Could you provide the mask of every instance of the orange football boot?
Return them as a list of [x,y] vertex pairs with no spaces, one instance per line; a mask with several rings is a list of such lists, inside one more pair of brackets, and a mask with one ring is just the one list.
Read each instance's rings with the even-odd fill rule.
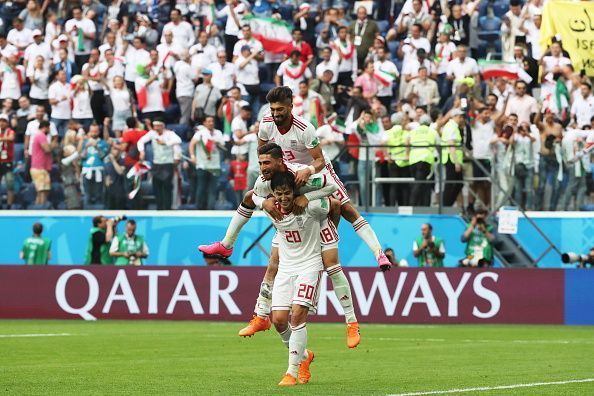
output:
[[282,379],[279,383],[278,386],[293,386],[297,385],[297,379],[288,373],[284,375]]
[[347,323],[347,344],[348,348],[355,348],[360,342],[360,333],[359,326],[358,322],[350,322],[352,323]]
[[311,350],[306,350],[308,357],[300,363],[299,369],[298,376],[299,383],[304,384],[308,383],[311,377],[311,374],[309,368],[314,359],[314,354]]
[[247,326],[243,328],[239,331],[238,335],[242,337],[249,337],[253,336],[256,332],[265,331],[270,329],[271,325],[270,319],[268,317],[264,318],[254,315]]

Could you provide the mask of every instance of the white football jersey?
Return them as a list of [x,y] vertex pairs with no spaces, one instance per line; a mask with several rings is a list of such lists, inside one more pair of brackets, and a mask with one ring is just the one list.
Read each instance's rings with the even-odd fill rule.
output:
[[285,215],[281,221],[275,221],[271,218],[277,231],[279,247],[279,272],[290,275],[296,275],[306,272],[323,270],[323,266],[321,254],[321,241],[320,236],[321,224],[327,216],[329,212],[330,203],[328,198],[310,201],[304,212],[298,216],[291,213]]
[[[288,162],[309,165],[312,163],[313,159],[308,150],[317,147],[320,143],[319,139],[316,135],[316,130],[312,124],[299,116],[292,115],[292,123],[288,130],[284,132],[279,131],[271,115],[267,114],[262,119],[260,123],[258,135],[259,139],[268,142],[273,142],[279,145],[283,150],[283,157]],[[327,163],[330,161],[326,158]]]
[[[333,181],[324,174],[322,173],[318,173],[310,176],[310,177],[305,185],[299,188],[298,193],[301,195],[325,187],[328,183]],[[258,196],[263,198],[267,198],[273,193],[271,187],[271,181],[266,179],[260,174],[253,187],[253,193]],[[294,175],[300,170],[308,167],[306,165],[290,163],[284,160],[284,164],[286,168],[286,171],[290,172]]]

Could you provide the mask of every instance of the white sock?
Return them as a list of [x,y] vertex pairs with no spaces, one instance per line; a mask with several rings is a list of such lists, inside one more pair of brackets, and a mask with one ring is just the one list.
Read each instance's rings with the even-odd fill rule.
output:
[[335,294],[343,309],[344,310],[346,323],[357,322],[351,295],[351,288],[348,279],[342,270],[340,263],[326,269],[326,271],[332,282]]
[[284,332],[280,333],[279,334],[284,345],[288,348],[289,348],[289,341],[292,333],[291,328],[289,325],[286,330]]
[[[284,332],[280,333],[279,334],[283,343],[284,343],[287,348],[289,348],[289,341],[292,333],[290,325]],[[301,361],[305,360],[308,358],[308,354],[306,349],[304,349]]]
[[291,334],[289,340],[289,357],[287,373],[291,375],[297,379],[299,366],[303,358],[307,343],[307,333],[306,322],[296,327],[290,326],[291,330]]
[[247,208],[241,203],[236,212],[233,215],[231,221],[228,226],[225,236],[221,243],[227,248],[230,249],[232,248],[243,226],[249,221],[252,216],[254,209]]
[[378,239],[375,233],[366,220],[361,216],[351,224],[358,235],[367,245],[373,253],[376,259],[377,259],[382,250]]

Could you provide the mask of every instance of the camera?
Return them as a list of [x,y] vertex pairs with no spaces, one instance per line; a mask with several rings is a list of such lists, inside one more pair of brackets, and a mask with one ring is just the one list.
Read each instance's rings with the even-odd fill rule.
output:
[[594,266],[594,248],[592,248],[589,255],[585,254],[581,255],[573,252],[566,252],[561,255],[562,262],[565,264],[578,263],[580,267],[584,267],[585,265]]
[[489,262],[483,258],[480,258],[468,257],[463,259],[459,260],[459,266],[462,267],[484,267],[489,266]]
[[126,215],[121,215],[119,216],[113,217],[112,219],[114,223],[118,223],[118,222],[127,220],[128,219]]

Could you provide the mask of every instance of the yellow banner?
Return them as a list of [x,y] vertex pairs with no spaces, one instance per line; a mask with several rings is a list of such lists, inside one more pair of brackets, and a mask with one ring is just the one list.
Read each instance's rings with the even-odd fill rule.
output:
[[583,68],[588,76],[594,76],[594,2],[590,1],[560,1],[550,0],[544,6],[542,18],[542,23],[540,31],[540,45],[544,52],[550,44],[552,39],[555,35],[559,35],[562,41],[563,47],[569,54],[576,72],[580,72]]

